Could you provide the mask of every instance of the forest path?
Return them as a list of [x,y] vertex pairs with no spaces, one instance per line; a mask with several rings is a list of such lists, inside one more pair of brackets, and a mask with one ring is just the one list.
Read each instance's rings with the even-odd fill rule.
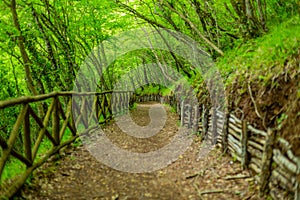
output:
[[[201,143],[198,137],[195,137],[192,143],[183,155],[166,167],[153,172],[141,173],[129,173],[116,170],[103,164],[95,159],[87,149],[83,146],[77,147],[73,147],[65,151],[66,155],[57,161],[53,160],[47,163],[35,172],[30,185],[24,186],[19,196],[26,199],[75,199],[105,199],[109,200],[162,199],[180,200],[191,199],[258,199],[257,195],[257,188],[254,180],[250,176],[250,172],[241,169],[240,164],[228,156],[223,154],[220,150],[216,148],[211,151],[205,156],[199,157],[199,150]],[[141,139],[130,136],[120,130],[116,123],[107,124],[103,129],[108,138],[115,144],[122,148],[136,152],[147,152],[156,150],[164,146],[170,142],[170,138],[176,134],[178,130],[178,116],[166,106],[167,119],[164,128],[157,134],[149,138]],[[139,104],[136,109],[131,112],[131,116],[137,125],[145,126],[150,122],[149,113],[149,109],[156,104],[148,101],[148,103]]]

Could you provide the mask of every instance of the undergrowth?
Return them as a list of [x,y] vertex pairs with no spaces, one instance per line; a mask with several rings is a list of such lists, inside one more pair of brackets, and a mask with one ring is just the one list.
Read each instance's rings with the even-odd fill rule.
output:
[[226,85],[230,84],[236,76],[244,75],[248,75],[253,77],[257,77],[260,82],[265,83],[269,81],[274,75],[274,74],[282,72],[287,61],[290,58],[297,55],[300,48],[300,20],[299,16],[295,16],[290,19],[276,26],[271,27],[269,33],[261,37],[247,41],[248,42],[238,41],[236,44],[236,48],[225,52],[225,56],[218,59],[216,65],[224,77]]

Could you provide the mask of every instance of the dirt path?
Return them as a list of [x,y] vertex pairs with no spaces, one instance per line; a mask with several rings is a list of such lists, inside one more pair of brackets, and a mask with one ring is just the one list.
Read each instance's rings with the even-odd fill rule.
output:
[[[250,176],[249,171],[242,171],[239,163],[233,162],[232,158],[222,155],[219,149],[212,150],[208,155],[199,160],[199,147],[201,143],[198,138],[195,138],[192,144],[184,154],[179,159],[163,169],[148,173],[128,173],[115,170],[99,162],[82,146],[66,151],[66,155],[59,160],[50,162],[46,164],[34,174],[30,185],[26,185],[19,195],[26,199],[104,199],[111,200],[118,199],[122,200],[149,199],[176,199],[180,200],[191,199],[258,199],[255,194],[257,190],[254,180]],[[167,114],[168,118],[164,127],[159,133],[152,137],[144,139],[135,138],[122,132],[115,123],[108,124],[104,129],[108,138],[115,144],[122,148],[136,152],[147,152],[156,150],[166,145],[177,132],[178,117],[167,108]],[[137,124],[144,126],[150,122],[148,111],[152,103],[141,104],[131,113],[132,117]]]

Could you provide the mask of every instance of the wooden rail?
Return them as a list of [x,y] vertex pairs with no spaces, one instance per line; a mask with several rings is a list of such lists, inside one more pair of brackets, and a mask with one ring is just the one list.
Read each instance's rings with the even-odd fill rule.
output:
[[[215,135],[214,131],[217,131],[217,145],[221,146],[224,151],[229,153],[237,160],[241,162],[241,167],[253,170],[256,180],[259,185],[259,191],[261,196],[269,195],[274,199],[291,199],[300,200],[300,157],[295,155],[289,143],[281,137],[276,136],[276,132],[271,129],[264,131],[255,128],[244,120],[239,119],[231,113],[224,113],[220,111],[207,108],[206,106],[200,106],[200,109],[196,107],[192,110],[190,105],[182,100],[181,103],[181,114],[182,112],[181,121],[182,125],[199,124],[197,130],[201,133],[203,138],[208,138],[208,141],[213,141]],[[199,122],[195,121],[195,116],[199,116],[199,111],[202,117],[198,118]]]
[[[202,133],[203,138],[214,140],[235,158],[240,161],[243,168],[250,168],[258,176],[255,176],[260,188],[260,194],[263,195],[269,194],[275,199],[289,198],[300,199],[300,185],[299,181],[300,173],[300,157],[295,156],[291,149],[291,145],[283,139],[275,136],[275,134],[272,130],[264,131],[256,129],[245,121],[239,119],[230,113],[224,113],[216,109],[214,110],[202,105],[194,105],[186,99],[175,98],[174,96],[162,97],[159,95],[147,95],[140,97],[131,97],[133,92],[121,91],[107,91],[109,92],[96,93],[54,92],[49,94],[32,97],[24,97],[0,102],[0,110],[14,106],[21,106],[20,112],[12,129],[8,139],[0,138],[0,145],[2,148],[2,153],[0,161],[0,176],[9,158],[11,155],[26,165],[26,169],[24,173],[15,180],[14,184],[5,190],[3,197],[11,197],[23,184],[32,171],[43,164],[50,156],[56,153],[65,146],[71,143],[82,134],[94,128],[90,122],[99,122],[100,118],[105,121],[110,119],[127,108],[130,102],[151,101],[157,101],[170,104],[176,109],[181,121],[181,125],[186,126]],[[42,158],[37,158],[38,150],[43,140],[48,139],[52,143],[52,147]],[[34,104],[43,102],[47,101],[48,108],[46,112],[43,116],[38,116],[37,112],[32,108]],[[20,131],[22,124],[23,146],[23,152],[19,152],[14,149],[14,145]],[[38,124],[39,129],[36,133],[32,133],[30,121],[34,120]],[[67,128],[72,133],[67,140],[63,140]],[[83,124],[84,128],[81,133],[76,129],[79,124]],[[72,97],[79,100],[75,105]],[[93,101],[87,101],[85,97],[90,97]],[[90,112],[82,112],[87,110]]]
[[[1,156],[0,161],[0,177],[12,156],[17,159],[26,166],[24,173],[16,177],[11,177],[13,180],[13,184],[3,186],[5,181],[0,186],[1,196],[5,199],[12,197],[21,187],[32,172],[48,160],[48,158],[56,153],[62,148],[74,142],[76,138],[96,127],[100,122],[104,122],[110,119],[115,115],[122,112],[128,108],[130,101],[131,91],[108,91],[104,92],[88,92],[84,93],[70,92],[53,92],[49,94],[29,97],[22,97],[4,101],[0,101],[0,111],[12,107],[19,107],[20,111],[11,129],[10,133],[6,133],[9,138],[5,138],[0,135]],[[42,143],[49,140],[52,146],[45,154],[38,156],[39,149]],[[22,139],[22,148],[16,148],[16,143],[17,139]],[[43,114],[36,111],[38,106],[46,109]],[[85,127],[79,130],[80,124]]]

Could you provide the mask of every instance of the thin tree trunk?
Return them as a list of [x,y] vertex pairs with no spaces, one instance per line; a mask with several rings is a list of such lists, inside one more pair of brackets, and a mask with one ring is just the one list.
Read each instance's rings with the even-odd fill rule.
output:
[[211,47],[217,52],[221,55],[223,56],[224,54],[224,52],[220,49],[208,39],[200,32],[193,22],[192,22],[186,17],[181,13],[179,12],[171,6],[168,2],[164,2],[165,4],[169,9],[177,14],[178,14],[178,16],[188,24],[189,24],[189,25],[203,41]]
[[15,26],[19,33],[18,40],[18,44],[21,55],[23,60],[26,78],[27,81],[26,81],[28,88],[33,95],[38,95],[38,93],[36,89],[31,75],[31,71],[30,66],[31,68],[32,64],[31,60],[30,60],[25,48],[25,40],[22,34],[21,28],[20,25],[16,8],[16,0],[11,0],[11,2],[10,6],[13,19],[14,26]]

